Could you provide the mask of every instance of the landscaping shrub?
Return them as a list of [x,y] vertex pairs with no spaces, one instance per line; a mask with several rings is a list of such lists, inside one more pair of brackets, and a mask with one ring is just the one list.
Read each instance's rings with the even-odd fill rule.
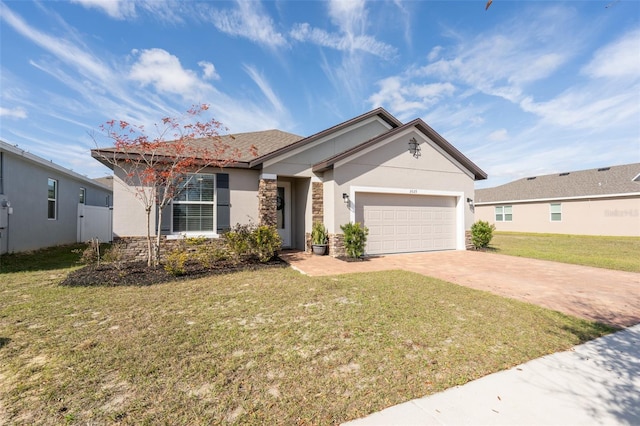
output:
[[358,222],[354,223],[350,223],[340,226],[340,227],[344,234],[344,243],[347,256],[351,258],[359,258],[363,256],[367,237],[369,231],[368,228],[362,225]]
[[266,263],[277,253],[281,246],[281,239],[275,227],[270,227],[265,225],[257,226],[250,224],[244,225],[236,224],[231,230],[224,234],[225,245],[230,255],[238,259],[250,256],[256,256],[261,262]]
[[[100,260],[100,244],[98,238],[93,238],[87,242],[87,247],[81,251],[81,256],[78,262],[82,264],[91,265],[98,264],[99,266]],[[77,249],[72,251],[75,253],[79,253],[81,250]]]
[[276,228],[264,225],[257,227],[252,233],[252,242],[254,254],[257,256],[260,262],[265,263],[273,258],[281,247],[282,242]]
[[117,270],[121,270],[126,262],[125,244],[122,242],[114,242],[105,252],[102,257],[102,261],[112,264]]
[[185,275],[186,271],[185,265],[189,257],[188,253],[182,248],[173,250],[167,255],[165,260],[164,267],[165,271],[175,276]]
[[246,225],[236,224],[233,228],[224,234],[225,246],[231,255],[239,258],[247,256],[251,254],[251,236],[253,229],[253,225]]
[[495,225],[490,224],[486,221],[478,220],[472,225],[471,229],[472,239],[472,243],[476,249],[480,248],[484,248],[488,247],[493,237],[493,232],[495,229]]

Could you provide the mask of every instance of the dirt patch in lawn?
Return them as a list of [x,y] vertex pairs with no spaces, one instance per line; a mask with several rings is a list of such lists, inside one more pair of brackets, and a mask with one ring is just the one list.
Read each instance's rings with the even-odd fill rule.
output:
[[67,286],[145,286],[181,280],[190,279],[242,271],[252,271],[271,268],[285,267],[289,265],[277,256],[266,263],[260,262],[256,259],[245,259],[240,261],[224,260],[217,261],[210,267],[204,267],[200,264],[195,262],[186,264],[184,274],[176,275],[166,271],[162,266],[156,267],[148,267],[145,261],[127,263],[119,267],[112,264],[89,265],[70,273],[60,285]]

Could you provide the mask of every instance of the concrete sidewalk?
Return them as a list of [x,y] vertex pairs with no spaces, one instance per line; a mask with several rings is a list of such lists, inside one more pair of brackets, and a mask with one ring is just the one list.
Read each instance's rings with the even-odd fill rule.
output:
[[640,324],[621,331],[575,347],[571,350],[546,356],[443,392],[388,408],[364,418],[345,423],[349,426],[392,425],[622,425],[640,425]]

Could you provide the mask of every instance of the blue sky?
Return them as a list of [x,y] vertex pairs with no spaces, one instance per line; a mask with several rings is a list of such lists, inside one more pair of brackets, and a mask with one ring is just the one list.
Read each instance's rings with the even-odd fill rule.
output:
[[208,103],[212,114],[234,133],[275,128],[306,136],[382,105],[403,122],[420,117],[491,176],[476,187],[492,186],[525,176],[636,162],[640,162],[640,1],[494,1],[487,12],[484,1],[292,1],[210,2],[102,0],[68,1],[0,1],[0,139],[93,178],[103,176],[109,171],[88,155],[94,143],[90,134],[108,119],[123,119],[138,124],[158,123],[163,116],[179,116],[193,104]]

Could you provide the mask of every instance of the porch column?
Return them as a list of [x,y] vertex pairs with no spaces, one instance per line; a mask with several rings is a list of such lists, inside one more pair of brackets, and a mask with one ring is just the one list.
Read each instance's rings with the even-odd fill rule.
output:
[[323,194],[323,182],[312,182],[312,223],[318,222],[323,223],[324,219]]
[[273,174],[262,174],[260,177],[258,195],[259,221],[259,225],[277,226],[277,175]]

